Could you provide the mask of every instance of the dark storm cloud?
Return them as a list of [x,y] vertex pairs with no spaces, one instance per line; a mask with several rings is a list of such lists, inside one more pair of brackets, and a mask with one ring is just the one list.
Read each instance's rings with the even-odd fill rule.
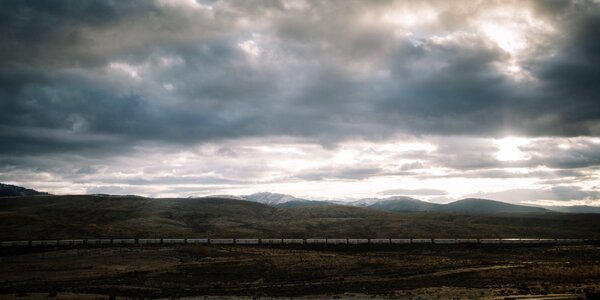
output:
[[[451,35],[473,22],[471,14],[486,10],[486,4],[470,4],[463,10],[455,10],[441,2],[433,2],[428,6],[440,8],[439,23],[425,25],[411,35],[397,35],[391,25],[371,24],[361,19],[369,10],[374,15],[408,4],[389,2],[374,4],[341,1],[310,3],[304,8],[277,1],[252,3],[211,2],[206,5],[183,2],[161,1],[118,2],[110,1],[1,1],[0,12],[0,137],[3,141],[0,152],[8,157],[69,152],[92,155],[94,151],[108,155],[146,142],[182,144],[186,145],[227,138],[281,136],[291,136],[327,145],[354,138],[373,140],[386,139],[401,134],[500,136],[509,133],[531,136],[598,136],[600,115],[598,79],[600,69],[597,30],[600,19],[596,4],[564,5],[560,3],[534,4],[535,16],[550,21],[556,32],[552,40],[538,42],[543,46],[521,61],[534,78],[535,84],[513,80],[497,67],[508,63],[511,56],[477,32]],[[455,168],[492,168],[496,163],[493,157],[464,149],[472,159],[444,157],[445,165]],[[371,172],[362,171],[337,173],[328,172],[310,177],[360,177]],[[578,162],[566,159],[555,165],[567,167]],[[431,36],[452,36],[442,43]],[[586,152],[586,159],[595,161],[594,152]]]
[[[125,56],[133,60],[143,58],[147,53],[177,41],[183,44],[188,40],[201,37],[212,36],[217,29],[213,26],[208,13],[189,14],[184,9],[174,10],[151,1],[62,1],[58,0],[40,1],[9,1],[0,2],[1,41],[4,46],[0,50],[0,62],[16,66],[21,64],[43,66],[50,68],[71,67],[90,67],[102,65],[116,57]],[[218,25],[219,32],[227,32],[231,23],[225,12]]]
[[598,101],[600,93],[600,86],[596,83],[600,82],[600,42],[597,37],[600,24],[600,12],[596,5],[593,9],[585,10],[575,15],[571,15],[564,25],[566,27],[561,40],[557,41],[557,48],[551,58],[533,58],[531,62],[531,68],[535,75],[541,82],[541,88],[544,94],[538,96],[535,106],[529,107],[529,111],[542,109],[548,117],[553,117],[558,120],[554,130],[555,134],[568,136],[573,135],[598,135],[600,112]]
[[[518,96],[513,91],[517,88],[495,70],[494,63],[501,60],[502,53],[497,49],[485,44],[481,45],[467,39],[444,45],[427,42],[416,47],[422,52],[416,57],[401,57],[397,64],[399,69],[394,74],[395,82],[390,83],[390,92],[383,101],[380,114],[385,114],[390,122],[422,133],[451,134],[496,134],[505,128],[501,118],[505,108],[515,104],[510,100]],[[430,67],[416,68],[406,63],[415,59],[424,66],[438,63],[441,67]]]

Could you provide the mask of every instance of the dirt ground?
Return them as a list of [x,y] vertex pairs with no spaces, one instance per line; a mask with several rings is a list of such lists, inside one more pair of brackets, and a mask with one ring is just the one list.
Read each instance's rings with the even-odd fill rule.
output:
[[489,245],[432,245],[296,246],[267,247],[263,246],[184,246],[157,246],[53,248],[47,249],[1,249],[0,254],[0,299],[72,299],[145,298],[226,299],[277,299],[290,297],[356,299],[393,298],[410,299],[470,299],[477,298],[500,299],[521,299],[516,296],[540,299],[595,299],[600,297],[600,245],[505,246]]

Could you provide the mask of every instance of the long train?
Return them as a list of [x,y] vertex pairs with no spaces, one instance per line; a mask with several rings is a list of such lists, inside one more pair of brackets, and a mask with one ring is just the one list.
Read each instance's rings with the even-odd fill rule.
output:
[[306,239],[268,238],[259,239],[257,238],[116,238],[110,239],[107,238],[103,239],[49,239],[41,240],[1,241],[0,247],[19,247],[30,246],[34,247],[92,245],[158,245],[195,244],[218,245],[362,245],[383,245],[387,244],[391,245],[410,244],[438,244],[442,245],[455,244],[568,244],[592,242],[597,242],[597,239],[571,239],[529,238],[402,238],[398,239],[394,238],[355,239],[349,238],[310,238]]

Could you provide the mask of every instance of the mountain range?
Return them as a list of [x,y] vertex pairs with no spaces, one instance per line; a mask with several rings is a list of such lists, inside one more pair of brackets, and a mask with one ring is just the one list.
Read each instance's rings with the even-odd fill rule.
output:
[[[349,201],[329,200],[312,200],[300,198],[285,194],[266,192],[261,192],[248,195],[237,196],[231,195],[213,195],[205,198],[217,198],[241,200],[259,203],[278,208],[294,208],[318,206],[350,206],[397,212],[427,212],[450,213],[485,214],[532,213],[546,213],[550,212],[573,213],[600,213],[600,207],[588,206],[552,206],[540,207],[511,204],[499,201],[486,199],[468,198],[445,204],[433,203],[405,196],[398,196],[383,198],[367,198]],[[0,183],[0,197],[11,196],[25,196],[46,195],[50,194],[17,186]]]
[[439,212],[462,213],[541,213],[550,212],[551,210],[545,208],[511,204],[492,200],[471,198],[460,200],[446,204],[441,204],[428,202],[404,196],[399,196],[384,198],[369,198],[352,201],[318,201],[299,198],[289,195],[274,193],[263,192],[239,197],[244,200],[256,202],[277,207],[292,207],[311,206],[334,205],[345,205],[370,208],[388,211],[403,212]]
[[257,193],[238,197],[238,199],[243,200],[255,202],[277,207],[281,207],[285,208],[315,206],[332,205],[339,204],[331,201],[325,201],[311,200],[299,198],[289,195],[276,193],[264,192]]

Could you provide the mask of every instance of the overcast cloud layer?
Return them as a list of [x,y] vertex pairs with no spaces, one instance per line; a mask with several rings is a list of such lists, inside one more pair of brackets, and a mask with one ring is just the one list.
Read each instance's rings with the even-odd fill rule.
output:
[[58,193],[132,193],[154,196],[180,196],[233,193],[238,194],[267,190],[317,198],[346,198],[405,195],[441,202],[469,195],[514,202],[600,205],[600,4],[596,1],[236,1],[157,0],[144,1],[1,1],[0,9],[0,180]]

